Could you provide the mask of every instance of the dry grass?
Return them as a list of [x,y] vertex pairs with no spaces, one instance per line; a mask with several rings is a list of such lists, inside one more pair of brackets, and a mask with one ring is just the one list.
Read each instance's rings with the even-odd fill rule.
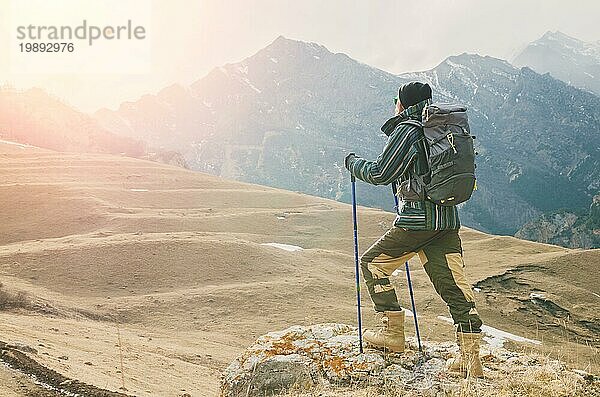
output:
[[483,379],[466,379],[450,378],[446,381],[441,381],[444,385],[442,389],[414,390],[408,390],[400,386],[350,386],[328,387],[319,385],[308,391],[295,390],[282,395],[286,397],[415,397],[420,396],[471,397],[565,397],[600,396],[600,382],[597,377],[594,382],[583,380],[580,375],[565,369],[564,365],[546,357],[536,356],[539,364],[523,371],[508,372],[505,367],[488,375]]
[[26,293],[19,291],[15,292],[7,290],[4,286],[2,282],[0,282],[0,311],[2,311],[20,308],[28,308],[31,304],[29,297]]
[[[155,163],[105,155],[65,154],[0,145],[0,179],[6,181],[0,189],[11,205],[0,206],[2,266],[6,287],[0,290],[0,331],[4,340],[17,340],[36,345],[41,341],[47,354],[38,357],[42,363],[84,382],[115,390],[123,385],[115,374],[120,358],[115,346],[115,323],[120,323],[127,388],[138,396],[178,395],[184,389],[193,395],[215,395],[222,370],[260,335],[296,324],[304,325],[335,321],[353,324],[356,317],[351,212],[347,205],[313,197],[221,179]],[[577,291],[573,313],[594,316],[598,298],[590,293],[597,285],[582,275],[575,281],[585,286],[575,290],[565,280],[575,273],[586,275],[600,252],[566,257],[569,250],[465,229],[462,233],[470,282],[501,274],[518,265],[545,263],[551,259],[566,256],[557,266],[562,281],[537,287],[571,299]],[[448,310],[433,288],[421,265],[415,259],[412,276],[424,340],[450,340],[452,327],[435,318]],[[364,249],[386,231],[394,214],[359,207],[360,246]],[[484,321],[518,335],[533,337],[528,327],[514,320],[514,311],[490,301]],[[562,354],[587,365],[591,349],[572,346]],[[302,246],[306,250],[292,253],[260,245],[271,241]],[[376,324],[368,314],[369,298],[365,294],[365,328]],[[561,340],[549,340],[548,348],[561,348]],[[554,326],[539,335],[557,334]],[[55,360],[62,355],[70,357],[68,363]],[[28,296],[17,297],[17,290],[26,291]],[[367,393],[378,396],[378,390],[372,387]],[[403,283],[403,300],[408,297]]]

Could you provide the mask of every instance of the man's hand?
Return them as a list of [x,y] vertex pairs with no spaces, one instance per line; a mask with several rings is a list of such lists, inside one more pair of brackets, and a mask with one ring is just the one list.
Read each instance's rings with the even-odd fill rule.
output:
[[349,153],[345,158],[344,162],[345,168],[349,170],[349,165],[352,159],[356,157],[355,153]]

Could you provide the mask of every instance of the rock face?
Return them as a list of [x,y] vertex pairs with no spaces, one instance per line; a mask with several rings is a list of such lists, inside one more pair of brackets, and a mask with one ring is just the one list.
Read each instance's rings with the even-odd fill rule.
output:
[[600,195],[596,195],[593,199],[588,214],[576,214],[566,211],[562,211],[551,214],[545,214],[540,217],[525,224],[515,235],[519,238],[560,245],[573,248],[585,248],[587,249],[600,247]]
[[[457,346],[451,342],[441,343],[425,342],[423,355],[418,354],[415,338],[407,338],[407,350],[401,354],[385,354],[373,349],[366,349],[360,355],[357,328],[342,324],[321,324],[307,327],[294,326],[282,331],[269,333],[261,337],[239,357],[226,368],[222,376],[221,397],[237,397],[268,396],[292,391],[307,391],[313,388],[321,390],[353,390],[366,387],[379,388],[382,393],[389,389],[407,391],[407,395],[446,396],[464,391],[463,379],[446,372],[446,361],[457,352]],[[594,391],[599,387],[598,379],[581,371],[570,371],[559,361],[511,352],[505,349],[482,346],[482,359],[486,376],[486,380],[477,380],[471,390],[492,393],[506,386],[503,382],[509,373],[518,373],[520,377],[532,373],[539,379],[553,379],[552,395],[575,395],[579,392]],[[541,382],[542,388],[547,386]]]

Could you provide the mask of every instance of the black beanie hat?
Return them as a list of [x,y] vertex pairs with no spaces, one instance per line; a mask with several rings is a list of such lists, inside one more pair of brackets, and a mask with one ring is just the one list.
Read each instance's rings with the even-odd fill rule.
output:
[[426,83],[415,82],[411,82],[401,86],[398,93],[398,97],[404,108],[407,108],[416,104],[426,99],[432,98],[432,91],[430,86]]

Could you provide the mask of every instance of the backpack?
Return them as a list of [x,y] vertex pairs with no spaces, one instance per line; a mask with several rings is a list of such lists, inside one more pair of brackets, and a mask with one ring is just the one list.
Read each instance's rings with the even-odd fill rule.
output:
[[[404,190],[412,190],[422,199],[427,199],[439,205],[446,206],[451,206],[459,204],[468,200],[476,188],[474,138],[471,134],[465,107],[461,105],[442,103],[430,105],[423,110],[423,122],[415,120],[407,120],[402,123],[414,125],[422,129],[425,136],[429,173],[425,175],[414,175],[405,182]],[[402,184],[398,189],[402,191]]]

